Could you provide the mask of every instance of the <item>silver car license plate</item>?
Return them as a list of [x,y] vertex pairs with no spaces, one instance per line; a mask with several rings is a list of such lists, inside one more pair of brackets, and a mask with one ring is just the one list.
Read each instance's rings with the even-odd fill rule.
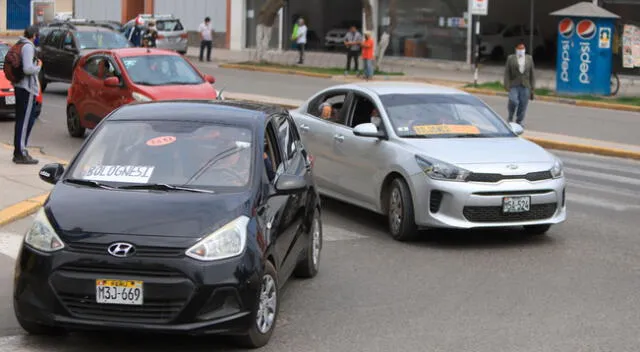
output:
[[8,105],[15,105],[16,103],[15,96],[6,96],[5,99],[5,104]]
[[504,213],[519,213],[526,212],[530,211],[530,196],[523,196],[519,197],[503,197],[503,204],[502,208]]

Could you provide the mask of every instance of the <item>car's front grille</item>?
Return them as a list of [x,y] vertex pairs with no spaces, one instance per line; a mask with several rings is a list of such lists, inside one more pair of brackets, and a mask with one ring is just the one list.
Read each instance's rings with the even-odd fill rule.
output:
[[97,303],[94,295],[84,295],[64,293],[59,295],[60,299],[70,313],[79,318],[90,319],[96,319],[118,321],[132,321],[152,323],[165,323],[173,319],[182,309],[186,302],[185,300],[159,300],[145,299],[144,303],[138,306],[128,305],[102,304]]
[[471,182],[475,182],[494,183],[499,182],[503,180],[513,180],[522,179],[527,180],[532,182],[537,181],[547,180],[552,178],[551,171],[540,171],[538,172],[533,172],[521,175],[506,175],[494,173],[472,173],[468,176],[467,181]]
[[557,207],[557,203],[547,203],[545,204],[532,204],[529,212],[515,213],[503,213],[501,206],[466,206],[463,210],[463,214],[468,221],[481,223],[492,222],[511,222],[528,221],[541,220],[550,218],[555,214]]
[[[185,249],[179,248],[162,247],[140,246],[135,246],[135,257],[178,257],[184,254]],[[83,243],[79,242],[72,242],[67,244],[68,249],[73,252],[87,254],[108,255],[108,244]]]
[[117,265],[103,265],[95,263],[87,263],[78,262],[65,265],[58,269],[60,271],[65,271],[74,273],[95,274],[103,274],[108,273],[109,275],[130,276],[162,277],[164,278],[173,277],[183,277],[182,273],[162,267],[146,267],[142,268],[137,266]]
[[433,190],[430,193],[430,200],[429,198],[430,204],[430,210],[432,213],[436,213],[439,211],[443,197],[443,193],[441,191]]

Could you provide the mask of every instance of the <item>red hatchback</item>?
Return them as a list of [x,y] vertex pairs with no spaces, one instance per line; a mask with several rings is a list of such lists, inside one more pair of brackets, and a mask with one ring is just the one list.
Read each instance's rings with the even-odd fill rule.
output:
[[67,105],[67,127],[70,135],[79,138],[84,137],[86,129],[93,129],[105,117],[120,106],[134,102],[142,102],[158,100],[190,99],[197,100],[213,100],[217,98],[217,92],[213,86],[215,80],[212,76],[203,74],[181,55],[174,52],[160,49],[132,48],[101,50],[92,52],[82,57],[78,62],[74,70],[71,86],[68,92]]

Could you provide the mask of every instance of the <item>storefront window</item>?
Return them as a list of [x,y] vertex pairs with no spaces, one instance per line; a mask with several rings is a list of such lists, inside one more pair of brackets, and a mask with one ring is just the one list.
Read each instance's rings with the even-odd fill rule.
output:
[[[257,45],[256,34],[256,30],[258,22],[258,15],[263,4],[266,3],[266,0],[246,0],[245,18],[246,24],[246,48],[255,48]],[[277,17],[272,28],[272,33],[269,45],[269,49],[277,49],[279,44],[279,28],[280,22]]]
[[395,26],[385,55],[462,61],[466,61],[467,45],[467,33],[468,21],[467,17],[468,0],[399,0],[395,1],[397,9],[389,9],[390,0],[379,0],[379,33],[383,33],[395,19]]

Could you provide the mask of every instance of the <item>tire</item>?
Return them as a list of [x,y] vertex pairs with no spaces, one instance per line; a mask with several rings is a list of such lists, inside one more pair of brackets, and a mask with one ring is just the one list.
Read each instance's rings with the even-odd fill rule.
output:
[[85,134],[86,129],[81,126],[80,118],[77,110],[74,105],[69,105],[67,109],[67,128],[70,135],[75,138],[83,138]]
[[414,217],[414,210],[410,191],[404,180],[397,178],[391,182],[388,199],[388,210],[387,215],[388,219],[389,231],[393,239],[403,242],[413,239],[416,234],[417,230]]
[[14,301],[14,312],[16,319],[21,327],[30,335],[43,336],[63,336],[67,334],[67,331],[61,328],[44,325],[22,319],[16,308],[16,304]]
[[550,224],[546,224],[542,225],[538,225],[524,226],[524,230],[525,234],[532,236],[540,236],[546,234],[546,232],[550,229],[552,225]]
[[611,96],[614,96],[618,94],[620,86],[620,81],[618,76],[616,73],[612,73],[610,81],[611,87]]
[[319,266],[323,241],[322,226],[320,211],[321,210],[315,209],[310,230],[310,241],[304,253],[304,256],[295,268],[294,275],[300,278],[312,278],[316,276],[319,270]]
[[178,51],[178,53],[182,55],[186,55],[187,53],[187,51]]
[[46,88],[47,88],[48,82],[45,77],[44,70],[43,68],[42,68],[39,74],[39,80],[42,92],[45,92]]
[[[268,343],[276,326],[279,308],[279,303],[280,293],[278,285],[277,273],[272,263],[267,261],[265,265],[265,270],[261,282],[259,295],[259,299],[255,308],[255,312],[251,315],[254,317],[251,327],[245,335],[237,337],[236,341],[239,346],[252,349],[263,347]],[[266,286],[273,287],[268,291],[274,293],[275,301],[274,306],[271,310],[272,317],[272,321],[267,330],[263,330],[258,327],[261,321],[262,296]],[[273,286],[267,284],[269,277]]]

